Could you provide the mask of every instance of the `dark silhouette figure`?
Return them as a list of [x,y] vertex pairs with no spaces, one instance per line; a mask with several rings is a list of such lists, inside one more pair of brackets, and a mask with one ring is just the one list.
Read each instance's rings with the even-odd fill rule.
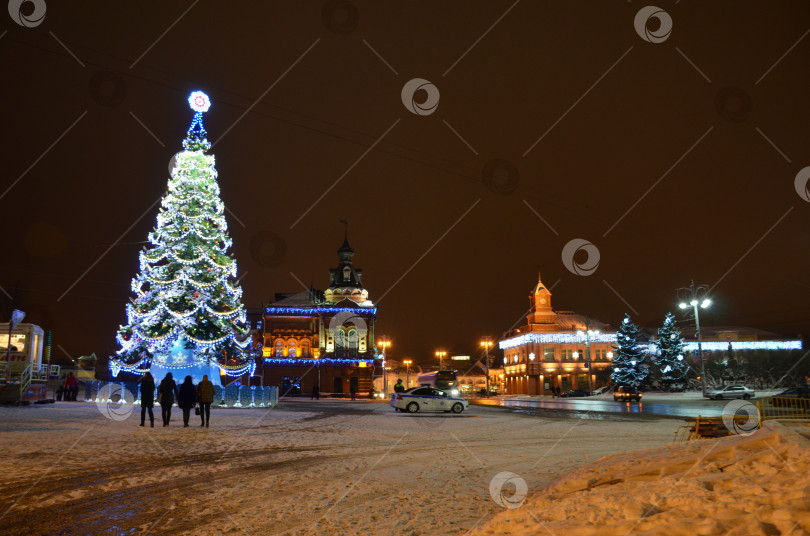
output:
[[188,427],[190,413],[197,400],[197,390],[190,375],[185,378],[183,383],[180,385],[178,399],[178,405],[182,410],[184,427]]
[[197,400],[200,406],[201,426],[208,427],[210,418],[210,408],[215,393],[213,384],[208,380],[208,376],[204,374],[202,381],[197,386]]
[[375,389],[372,387],[371,386],[369,393],[369,398],[373,400],[375,395]]
[[318,384],[314,384],[312,388],[311,397],[311,399],[315,399],[319,400],[320,396],[320,389]]
[[401,379],[398,379],[397,382],[394,387],[394,391],[397,393],[403,392],[406,390],[404,384],[403,384]]
[[351,384],[350,391],[351,400],[355,400],[356,399],[357,391],[357,387]]
[[555,387],[556,397],[561,397],[561,387],[559,386]]
[[179,397],[178,389],[176,383],[173,379],[171,373],[167,373],[165,377],[161,382],[158,391],[159,401],[162,409],[163,425],[165,427],[169,426],[171,415],[171,409],[176,397]]
[[154,405],[155,385],[154,379],[149,371],[147,371],[139,383],[141,406],[141,421],[140,426],[144,426],[146,413],[148,411],[150,422],[150,426],[154,428],[154,418],[153,409]]

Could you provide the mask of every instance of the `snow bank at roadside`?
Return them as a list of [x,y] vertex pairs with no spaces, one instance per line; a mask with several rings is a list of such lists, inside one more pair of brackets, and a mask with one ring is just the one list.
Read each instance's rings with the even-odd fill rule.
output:
[[517,536],[541,534],[564,534],[568,536],[642,534],[646,536],[692,536],[696,534],[772,535],[795,536],[810,533],[810,421],[789,423],[767,422],[764,428],[751,435],[690,442],[608,456],[582,467],[564,479],[529,498],[519,509],[505,511],[472,534],[505,534]]

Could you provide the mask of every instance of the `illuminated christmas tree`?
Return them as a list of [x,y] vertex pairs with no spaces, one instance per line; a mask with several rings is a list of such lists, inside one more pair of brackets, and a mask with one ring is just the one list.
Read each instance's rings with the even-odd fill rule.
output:
[[250,340],[245,325],[245,311],[241,302],[242,291],[236,279],[237,269],[235,259],[227,252],[233,242],[228,235],[213,156],[205,153],[211,147],[202,123],[202,114],[209,109],[210,103],[204,92],[193,92],[188,102],[196,113],[183,143],[184,151],[178,153],[157,219],[157,227],[147,236],[151,245],[140,252],[140,270],[133,280],[131,287],[135,295],[127,306],[128,324],[120,327],[117,338],[121,348],[109,363],[114,377],[121,371],[143,374],[148,369],[158,381],[169,371],[180,377],[191,375],[197,383],[206,373],[211,381],[219,383],[219,370],[235,377],[253,371],[255,360],[250,354]]
[[684,342],[680,332],[675,325],[675,317],[671,313],[667,313],[663,326],[658,331],[658,338],[656,342],[658,353],[654,360],[661,382],[668,384],[684,380],[688,369],[688,365],[685,360],[684,351]]
[[611,378],[616,385],[632,385],[637,386],[647,377],[648,371],[647,367],[644,363],[644,353],[638,344],[639,330],[631,321],[627,314],[617,332],[617,344],[614,348],[614,353]]

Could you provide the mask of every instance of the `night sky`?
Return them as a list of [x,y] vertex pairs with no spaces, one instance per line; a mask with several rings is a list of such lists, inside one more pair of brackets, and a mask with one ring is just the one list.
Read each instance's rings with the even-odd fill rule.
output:
[[[0,25],[4,101],[0,204],[7,232],[0,284],[33,321],[54,332],[55,355],[112,354],[140,250],[155,222],[158,199],[165,190],[170,158],[179,151],[193,114],[185,100],[192,89],[208,92],[213,104],[204,119],[213,147],[247,308],[265,305],[275,293],[326,287],[344,234],[340,219],[349,219],[349,238],[371,299],[379,302],[377,331],[392,338],[391,358],[429,361],[440,346],[455,354],[477,353],[482,336],[498,337],[524,318],[539,266],[557,309],[576,311],[615,325],[629,312],[641,326],[656,328],[677,305],[676,289],[691,283],[710,285],[714,305],[700,317],[705,326],[746,325],[792,336],[810,333],[810,278],[808,274],[810,195],[799,171],[810,165],[810,2],[656,2],[661,11],[636,31],[634,20],[644,2],[425,1],[201,2],[46,2],[45,18],[26,29],[5,12]],[[433,113],[418,116],[403,105],[402,87],[417,77],[435,85],[440,99]],[[596,249],[575,253],[574,265],[599,264],[589,275],[576,275],[563,264],[562,250],[573,238],[591,242]],[[661,19],[672,21],[671,34],[662,36]],[[31,18],[34,3],[22,4],[23,17]],[[413,96],[418,106],[429,95],[422,89]],[[5,316],[10,306],[5,293],[0,293]]]

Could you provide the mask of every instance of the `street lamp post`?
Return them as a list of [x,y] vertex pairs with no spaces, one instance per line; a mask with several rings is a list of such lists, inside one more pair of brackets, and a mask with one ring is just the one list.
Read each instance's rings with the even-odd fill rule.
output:
[[585,337],[586,355],[586,367],[588,370],[588,380],[589,392],[593,393],[592,372],[593,374],[592,366],[592,362],[590,344],[592,336],[598,334],[599,330],[594,330],[588,329],[588,321],[586,317],[586,329],[584,332],[581,330],[577,331],[577,334]]
[[317,368],[318,376],[318,381],[317,379],[319,392],[320,392],[321,386],[321,372],[320,365],[319,356],[315,356],[315,364]]
[[382,336],[382,339],[377,343],[382,349],[383,381],[383,396],[387,395],[387,383],[386,360],[386,349],[391,346],[391,343],[387,336]]
[[686,309],[691,306],[694,312],[696,328],[696,337],[698,345],[698,351],[701,367],[701,376],[702,394],[705,398],[707,388],[705,370],[705,361],[702,350],[702,344],[699,320],[699,312],[698,305],[704,309],[711,305],[711,300],[706,297],[709,288],[706,284],[696,287],[692,279],[690,287],[679,289],[688,292],[689,302],[681,302],[678,306],[682,309]]
[[447,353],[447,352],[443,350],[439,350],[435,352],[435,354],[439,360],[439,369],[442,370],[444,369],[444,358],[446,357]]
[[409,360],[404,360],[403,363],[406,367],[406,388],[410,388],[410,379],[409,381],[410,367],[412,361],[408,359]]
[[483,347],[485,352],[486,374],[486,383],[487,397],[490,393],[490,357],[489,350],[492,346],[494,344],[488,336],[480,342],[481,346]]

